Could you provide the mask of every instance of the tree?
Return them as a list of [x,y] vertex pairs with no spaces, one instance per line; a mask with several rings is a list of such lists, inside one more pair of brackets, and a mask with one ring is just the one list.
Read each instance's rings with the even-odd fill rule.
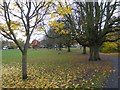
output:
[[103,52],[107,53],[116,52],[118,51],[118,47],[116,43],[114,42],[106,42],[100,47],[100,51]]
[[107,35],[108,34],[111,32],[113,32],[120,31],[120,29],[116,27],[119,27],[115,25],[118,25],[118,21],[120,20],[120,17],[115,17],[115,14],[114,14],[117,8],[118,4],[118,2],[104,2],[100,1],[102,2],[76,2],[77,6],[78,4],[80,8],[79,12],[80,11],[82,19],[81,20],[83,19],[82,25],[84,25],[84,27],[82,27],[86,29],[83,29],[82,29],[85,34],[84,33],[84,37],[86,37],[86,42],[88,42],[88,46],[90,47],[90,56],[89,60],[91,61],[91,60],[95,61],[100,60],[99,53],[99,48],[104,42],[109,41],[115,41],[119,39],[120,39],[120,38],[118,38],[114,40],[108,40]]
[[[100,50],[101,52],[119,52],[119,43],[120,43],[120,39],[116,41],[116,39],[118,39],[118,37],[120,37],[120,32],[113,32],[108,34],[108,33],[106,37],[108,41],[103,43],[103,45],[100,47]],[[108,42],[111,41],[111,40],[115,42]],[[115,41],[114,41],[115,40]]]
[[[60,19],[62,18],[58,18],[58,20],[54,20],[52,21],[48,24],[49,26],[49,30],[47,32],[45,31],[47,37],[50,38],[55,39],[56,40],[56,44],[61,52],[62,49],[63,43],[63,40],[64,42],[63,37],[64,37],[67,35],[68,37],[67,32],[69,31],[67,31],[65,23]],[[64,38],[64,39],[65,39],[66,38]],[[49,38],[49,40],[50,40],[50,39]],[[50,42],[49,41],[49,43],[50,43]]]
[[[109,40],[111,39],[106,38],[108,33],[113,32],[120,31],[119,26],[117,26],[119,23],[120,17],[115,15],[114,13],[116,12],[118,4],[120,3],[116,2],[101,2],[103,1],[97,2],[90,2],[84,1],[86,2],[75,2],[75,3],[72,7],[72,13],[63,14],[65,19],[67,23],[68,21],[70,28],[72,34],[79,44],[83,45],[84,46],[88,46],[90,49],[90,56],[89,60],[91,61],[95,61],[100,60],[99,52],[99,48],[104,42],[109,41],[115,41],[119,39],[119,38],[113,40]],[[61,5],[61,9],[63,6],[64,5]],[[66,6],[68,6],[67,4]]]
[[[53,32],[57,34],[58,34],[59,37],[55,38],[60,42],[58,43],[59,49],[60,51],[63,45],[67,46],[68,50],[69,53],[70,51],[71,44],[73,43],[73,40],[74,42],[73,38],[69,32],[70,31],[68,25],[64,19],[65,18],[60,18],[57,20],[58,21],[53,24],[51,24],[52,29],[53,27]],[[54,22],[54,21],[53,20],[53,22]]]
[[54,48],[57,50],[57,48],[61,49],[60,46],[61,41],[60,38],[62,36],[55,32],[56,31],[52,28],[54,27],[50,27],[48,31],[47,30],[46,34],[44,38],[45,42],[44,42],[46,47],[51,49]]
[[[58,14],[53,16],[57,16],[58,17],[59,15],[59,18],[62,18],[62,22],[64,22],[65,26],[64,25],[65,29],[61,31],[66,32],[67,32],[66,37],[70,36],[69,37],[69,39],[72,37],[73,40],[73,36],[74,38],[79,44],[83,46],[83,54],[86,54],[86,46],[87,46],[85,41],[87,41],[85,39],[81,38],[81,35],[78,34],[81,34],[81,31],[79,32],[81,26],[77,24],[81,23],[80,22],[79,16],[81,15],[77,14],[76,14],[75,10],[73,13],[73,10],[72,5],[68,4],[67,0],[64,1],[66,2],[62,2],[58,1],[59,4],[55,6],[57,6],[55,9],[55,10],[54,14]],[[70,46],[68,43],[67,46],[68,44],[68,50]],[[68,40],[67,38],[67,42],[70,41],[72,40],[70,40]],[[83,35],[82,36],[84,36],[84,33],[82,32]]]
[[[60,51],[63,44],[67,46],[68,48],[68,52],[70,52],[70,49],[72,41],[73,41],[72,38],[71,34],[68,32],[70,31],[67,25],[68,25],[64,19],[64,15],[71,14],[72,13],[71,10],[72,8],[68,6],[67,5],[62,3],[63,2],[59,2],[58,1],[59,5],[55,3],[54,3],[53,7],[56,7],[57,5],[57,8],[53,8],[53,10],[51,14],[51,17],[55,20],[51,21],[50,25],[49,23],[50,28],[52,28],[52,30],[58,35],[55,35],[55,38],[57,38],[59,41],[59,46],[58,44],[59,48]],[[63,5],[62,9],[61,7],[60,3],[61,4]],[[57,20],[56,20],[53,18],[57,18]],[[51,36],[53,37],[54,37],[54,35]],[[50,37],[50,36],[46,35],[49,37]]]
[[[4,25],[0,25],[0,31],[1,29],[0,33],[5,37],[8,39],[10,39],[14,41],[18,47],[22,54],[22,78],[24,81],[27,77],[27,55],[29,44],[30,39],[32,34],[36,29],[38,25],[41,21],[43,21],[44,18],[46,14],[50,4],[50,2],[47,2],[43,1],[37,2],[29,0],[24,0],[26,1],[19,0],[21,1],[16,1],[12,2],[8,1],[3,1],[3,4],[0,4],[1,14],[1,15],[5,21]],[[25,42],[23,46],[20,45],[19,40],[18,41],[15,33],[15,30],[19,30],[20,32],[24,32],[24,35],[26,38]]]

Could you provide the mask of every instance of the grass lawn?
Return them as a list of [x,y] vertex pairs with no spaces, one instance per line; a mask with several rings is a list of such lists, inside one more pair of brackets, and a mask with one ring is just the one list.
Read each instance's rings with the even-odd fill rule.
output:
[[89,62],[88,59],[89,58],[88,55],[82,55],[81,53],[77,52],[71,52],[69,53],[65,51],[59,51],[43,49],[36,50],[30,49],[28,52],[28,72],[28,76],[27,80],[23,81],[22,82],[21,75],[21,54],[19,50],[3,50],[2,53],[2,64],[3,62],[2,69],[2,78],[3,82],[2,83],[3,88],[102,88],[104,82],[106,78],[109,74],[111,70],[111,66],[112,64],[108,60],[104,60],[97,62]]

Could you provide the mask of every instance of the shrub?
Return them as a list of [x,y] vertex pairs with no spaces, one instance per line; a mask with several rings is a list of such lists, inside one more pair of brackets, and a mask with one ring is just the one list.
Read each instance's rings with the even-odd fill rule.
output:
[[119,51],[118,50],[118,45],[114,42],[106,42],[100,47],[100,51],[106,53],[110,53]]

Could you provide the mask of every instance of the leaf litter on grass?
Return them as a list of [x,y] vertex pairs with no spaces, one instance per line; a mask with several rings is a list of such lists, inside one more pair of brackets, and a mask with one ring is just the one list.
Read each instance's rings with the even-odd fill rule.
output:
[[103,61],[99,62],[90,62],[73,64],[69,64],[65,66],[61,65],[54,66],[56,65],[50,66],[51,65],[45,66],[39,66],[27,65],[28,73],[27,71],[28,77],[24,82],[22,79],[21,72],[21,64],[17,63],[18,64],[12,65],[5,64],[1,67],[3,67],[2,72],[2,87],[5,88],[91,88],[101,88],[102,83],[104,82],[106,78],[109,74],[111,70],[111,63],[106,61]]

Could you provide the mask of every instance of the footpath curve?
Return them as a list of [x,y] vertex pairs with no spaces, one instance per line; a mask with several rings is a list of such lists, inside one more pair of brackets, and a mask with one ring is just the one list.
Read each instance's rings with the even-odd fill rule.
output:
[[117,88],[116,89],[120,88],[118,76],[118,73],[119,69],[118,69],[120,65],[119,62],[119,57],[109,56],[111,55],[100,54],[100,56],[107,58],[107,59],[112,61],[112,65],[114,65],[112,67],[113,71],[112,72],[105,82],[104,88],[115,88],[113,89]]

